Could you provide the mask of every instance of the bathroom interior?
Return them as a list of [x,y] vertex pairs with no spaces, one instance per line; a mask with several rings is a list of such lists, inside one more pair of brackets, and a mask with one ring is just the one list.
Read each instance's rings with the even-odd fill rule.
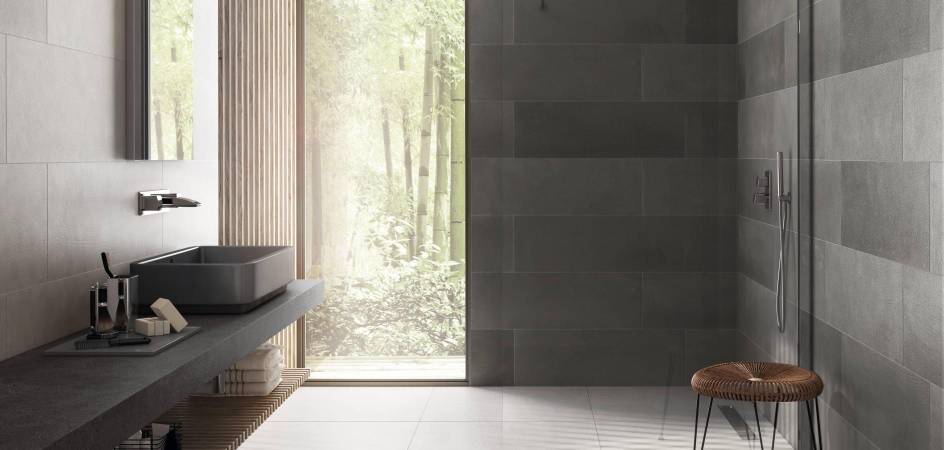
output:
[[0,449],[401,449],[944,449],[944,0],[0,0],[0,424]]

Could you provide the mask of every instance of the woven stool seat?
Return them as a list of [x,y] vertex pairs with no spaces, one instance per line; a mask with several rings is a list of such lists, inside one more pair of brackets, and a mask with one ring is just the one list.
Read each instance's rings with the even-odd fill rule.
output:
[[765,362],[730,362],[710,366],[697,371],[692,378],[691,383],[693,390],[702,395],[720,399],[757,402],[795,402],[815,399],[823,390],[823,382],[817,374],[811,371],[794,365]]

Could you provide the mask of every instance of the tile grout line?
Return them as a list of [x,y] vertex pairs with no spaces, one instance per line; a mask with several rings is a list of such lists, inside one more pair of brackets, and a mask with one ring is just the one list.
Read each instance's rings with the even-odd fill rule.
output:
[[406,450],[409,450],[412,445],[419,427],[423,420],[424,416],[432,397],[435,387],[430,387],[429,394],[425,403],[422,411],[416,423],[408,445]]
[[603,445],[601,440],[595,412],[593,405],[592,399],[591,390],[590,386],[584,386],[587,394],[588,404],[590,408],[591,415],[592,421],[594,425],[595,432],[597,439],[598,448],[602,449]]

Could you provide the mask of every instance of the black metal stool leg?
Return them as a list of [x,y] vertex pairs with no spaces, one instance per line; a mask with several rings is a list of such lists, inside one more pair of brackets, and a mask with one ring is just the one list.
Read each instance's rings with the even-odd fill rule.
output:
[[760,426],[758,410],[756,400],[753,404],[754,409],[758,435],[758,442],[759,440],[761,446],[761,450],[763,450],[764,449],[763,440],[761,432],[761,426]]
[[701,448],[701,450],[704,450],[705,445],[706,441],[708,427],[710,420],[711,413],[713,406],[713,397],[710,397],[709,405],[708,410],[706,417],[706,422],[704,427],[703,438]]
[[821,429],[821,422],[819,409],[818,404],[818,397],[814,398],[814,402],[816,410],[816,421],[817,431],[819,443],[819,450],[824,450],[823,442],[822,439],[823,439]]
[[817,441],[816,430],[814,426],[813,416],[811,410],[810,403],[807,399],[805,402],[810,429],[812,449],[814,450],[821,449],[821,447],[817,447]]
[[771,441],[771,450],[774,450],[777,432],[777,428],[779,413],[779,402],[777,402],[775,406],[775,414],[773,424],[773,429]]
[[695,424],[694,431],[693,446],[693,450],[697,450],[697,435],[698,423],[700,408],[700,397],[702,396],[698,393],[696,399],[696,405]]

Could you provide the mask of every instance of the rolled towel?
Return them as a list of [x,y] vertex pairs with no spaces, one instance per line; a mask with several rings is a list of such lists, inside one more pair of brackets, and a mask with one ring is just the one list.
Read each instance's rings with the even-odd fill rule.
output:
[[250,383],[259,382],[263,383],[280,377],[284,364],[280,363],[263,370],[227,370],[224,375],[225,382],[230,383]]
[[225,383],[224,385],[223,394],[229,396],[264,396],[270,394],[278,385],[282,380],[280,376],[265,383]]
[[282,359],[281,347],[268,343],[262,345],[243,358],[236,362],[229,370],[263,370],[277,364],[275,361]]

